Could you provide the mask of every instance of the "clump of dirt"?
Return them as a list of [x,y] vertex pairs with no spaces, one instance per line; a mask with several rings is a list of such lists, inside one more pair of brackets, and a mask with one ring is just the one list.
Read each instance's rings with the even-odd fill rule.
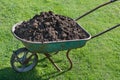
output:
[[87,38],[87,36],[84,31],[80,28],[76,22],[72,19],[71,18],[56,14],[55,14],[51,11],[47,12],[41,12],[40,15],[35,15],[34,17],[27,21],[23,21],[21,24],[16,26],[15,29],[14,33],[19,37],[26,40],[31,41],[37,42],[41,42],[56,41],[67,40],[82,39]]

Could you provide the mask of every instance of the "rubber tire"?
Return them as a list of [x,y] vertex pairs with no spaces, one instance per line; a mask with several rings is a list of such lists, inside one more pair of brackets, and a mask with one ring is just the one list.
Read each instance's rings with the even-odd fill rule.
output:
[[38,58],[37,54],[32,55],[36,58],[35,59],[34,63],[31,63],[33,64],[24,70],[20,70],[15,67],[14,62],[14,61],[16,57],[16,55],[18,55],[23,52],[27,52],[26,51],[30,53],[28,50],[29,49],[23,48],[21,48],[13,52],[12,56],[11,57],[10,64],[11,62],[11,67],[12,67],[14,71],[19,72],[26,72],[31,70],[36,66],[38,62]]

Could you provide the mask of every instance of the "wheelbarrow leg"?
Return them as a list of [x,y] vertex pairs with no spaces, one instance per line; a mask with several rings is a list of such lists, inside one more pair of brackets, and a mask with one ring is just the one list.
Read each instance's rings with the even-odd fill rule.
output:
[[[47,53],[45,53],[46,58],[50,59],[49,60],[55,67],[58,71],[62,71],[53,61],[50,57],[52,56]],[[69,63],[70,63],[70,68],[69,66],[68,70],[71,70],[73,65],[71,60],[69,56],[69,54],[70,50],[67,50],[66,55],[67,58]]]
[[50,57],[51,56],[47,53],[45,53],[45,55],[49,60],[55,67],[58,71],[62,71],[53,61]]
[[69,56],[69,54],[70,50],[69,49],[66,53],[66,56],[70,64],[70,68],[69,66],[68,70],[71,70],[73,65],[71,60]]

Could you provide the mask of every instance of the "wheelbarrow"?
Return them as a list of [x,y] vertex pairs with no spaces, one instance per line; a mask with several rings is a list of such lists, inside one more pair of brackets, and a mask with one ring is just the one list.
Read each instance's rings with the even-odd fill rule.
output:
[[[12,27],[12,32],[15,38],[16,38],[22,42],[25,47],[21,48],[17,49],[19,50],[13,51],[13,53],[11,57],[11,65],[14,70],[18,72],[26,72],[33,69],[37,64],[38,62],[38,58],[37,53],[40,53],[45,55],[58,71],[62,71],[61,70],[54,62],[51,58],[52,55],[50,54],[53,52],[55,52],[55,54],[59,52],[60,51],[67,50],[66,55],[67,58],[69,63],[70,63],[70,68],[69,66],[68,70],[72,69],[72,61],[69,56],[69,53],[71,49],[81,48],[81,47],[85,46],[86,42],[89,41],[89,40],[99,36],[111,30],[120,26],[120,24],[118,24],[100,33],[95,35],[96,36],[92,36],[84,29],[78,24],[79,28],[80,26],[83,31],[84,31],[87,36],[87,38],[83,39],[71,40],[57,41],[43,42],[45,43],[39,42],[34,42],[25,40],[20,38],[14,33],[15,29],[16,26],[21,24],[21,22],[16,24]],[[87,12],[81,16],[74,20],[76,21],[91,13],[96,10],[108,4],[112,3],[116,1],[119,1],[117,0],[112,0],[107,2],[103,4],[102,4],[91,10]]]

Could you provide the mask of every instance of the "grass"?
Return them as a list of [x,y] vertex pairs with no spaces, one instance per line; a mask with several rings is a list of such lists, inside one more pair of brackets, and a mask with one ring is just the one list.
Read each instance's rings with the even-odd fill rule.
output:
[[[47,79],[54,80],[119,80],[120,78],[120,33],[120,28],[115,29],[110,32],[92,40],[88,41],[88,43],[82,48],[74,49],[70,52],[70,56],[73,62],[73,66],[72,70],[65,72],[56,72],[56,71],[52,65],[47,59],[41,60],[45,56],[41,54],[37,56],[39,56],[39,61],[37,66],[31,71],[24,73],[18,73],[14,72],[11,68],[10,62],[10,58],[13,50],[17,50],[19,48],[23,47],[23,44],[19,41],[15,39],[11,33],[11,29],[14,24],[21,21],[25,20],[29,20],[31,18],[36,14],[38,14],[43,11],[50,11],[48,10],[54,11],[54,13],[63,15],[68,16],[74,19],[78,17],[84,13],[85,12],[97,6],[98,5],[108,1],[109,0],[103,0],[105,1],[99,0],[89,0],[87,1],[81,0],[33,0],[1,0],[0,3],[0,80],[49,80]],[[79,25],[80,24],[92,35],[96,34],[110,27],[120,23],[120,3],[119,1],[104,7],[98,10],[78,21]],[[65,51],[63,51],[58,54],[52,57],[57,64],[64,69],[66,69],[69,65],[66,58],[65,57]]]

